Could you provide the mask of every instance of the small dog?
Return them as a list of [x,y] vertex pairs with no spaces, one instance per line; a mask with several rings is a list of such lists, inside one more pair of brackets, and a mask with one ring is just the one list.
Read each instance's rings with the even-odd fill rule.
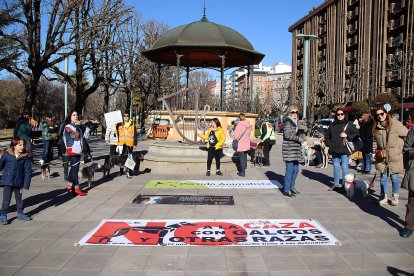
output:
[[[111,169],[115,166],[119,167],[122,172],[125,168],[125,163],[128,157],[127,155],[119,155],[115,154],[117,155],[111,155],[106,157],[105,160],[103,167],[103,177],[105,177],[109,175]],[[137,152],[133,152],[132,156],[136,164],[134,170],[140,171],[139,170],[140,164],[144,159],[143,155]],[[128,178],[131,178],[130,171],[131,170],[127,169],[126,172]]]
[[45,163],[44,160],[40,160],[39,162],[41,167],[41,174],[42,180],[45,180],[46,176],[49,180],[50,178],[50,163]]
[[347,192],[347,197],[351,199],[354,197],[355,190],[360,190],[362,194],[362,198],[366,198],[368,195],[368,193],[370,186],[366,181],[362,180],[355,180],[355,175],[351,173],[350,173],[345,176],[345,189]]
[[78,175],[79,178],[83,179],[87,179],[88,183],[88,188],[91,188],[93,183],[92,182],[94,179],[94,174],[97,169],[101,168],[101,167],[98,163],[94,162],[91,165],[83,167],[79,172]]

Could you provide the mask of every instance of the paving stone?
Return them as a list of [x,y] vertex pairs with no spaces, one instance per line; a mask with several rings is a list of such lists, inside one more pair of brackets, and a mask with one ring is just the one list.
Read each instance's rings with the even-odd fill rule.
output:
[[358,270],[364,270],[386,268],[386,267],[385,263],[374,254],[341,254],[341,256],[349,266],[353,270],[357,271]]
[[67,263],[66,263],[64,267],[67,268],[71,268],[75,267],[78,269],[102,269],[106,264],[111,257],[113,255],[109,254],[88,254],[78,253]]
[[306,264],[301,257],[302,256],[296,255],[294,256],[290,255],[284,255],[270,256],[272,255],[266,256],[265,254],[264,258],[268,267],[269,271],[290,271],[295,270],[299,271],[300,270],[309,271],[309,269]]
[[0,275],[5,276],[13,275],[14,273],[20,269],[21,269],[21,266],[0,266]]
[[130,255],[118,254],[114,254],[109,260],[107,264],[105,265],[104,269],[121,270],[136,270],[143,271],[147,263],[149,256],[150,255]]
[[118,270],[120,269],[112,270],[105,269],[100,272],[99,276],[111,276],[115,275],[120,276],[140,276],[145,275],[144,271],[134,270]]
[[13,275],[18,276],[44,276],[55,275],[60,272],[60,269],[44,268],[45,267],[39,268],[30,267],[25,268],[27,267],[20,269],[16,274]]
[[204,272],[219,271],[225,271],[226,269],[226,259],[221,256],[215,256],[209,255],[211,256],[205,255],[206,256],[189,255],[187,259],[186,271],[200,271]]
[[66,268],[64,269],[63,269],[56,275],[61,276],[80,276],[78,275],[87,276],[92,276],[99,275],[101,271],[100,269],[78,269],[70,268]]
[[78,239],[59,239],[48,247],[47,247],[45,251],[48,252],[53,252],[70,253],[74,253],[80,251],[80,247],[73,245],[79,241]]
[[389,266],[400,269],[408,269],[413,270],[414,268],[414,256],[411,255],[407,253],[376,253],[377,257],[379,258],[385,263]]
[[231,255],[227,255],[226,257],[227,267],[227,271],[230,272],[245,272],[260,271],[267,272],[268,270],[266,263],[263,257],[264,256],[259,256],[253,255],[249,256]]
[[180,271],[184,272],[185,269],[187,256],[185,255],[181,255],[177,256],[173,255],[162,255],[162,259],[159,255],[150,255],[148,259],[148,261],[145,268],[145,271],[176,271]]
[[350,268],[340,256],[333,254],[310,254],[306,255],[303,255],[302,257],[304,261],[310,269],[313,272],[321,270],[327,270],[334,271],[339,270],[344,271],[348,271],[351,269]]
[[27,264],[36,257],[40,253],[36,252],[19,252],[17,257],[16,253],[8,252],[4,252],[0,257],[0,267],[7,266],[20,266],[18,267],[24,266]]
[[24,267],[49,268],[62,268],[64,264],[70,260],[74,254],[72,253],[64,253],[48,252],[44,252],[39,255],[28,264]]
[[15,246],[8,251],[15,252],[35,252],[42,251],[50,245],[56,241],[53,239],[26,239]]

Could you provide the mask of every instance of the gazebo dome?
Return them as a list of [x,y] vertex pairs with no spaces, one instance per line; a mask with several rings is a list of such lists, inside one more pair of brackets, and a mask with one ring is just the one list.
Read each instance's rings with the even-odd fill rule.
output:
[[169,31],[157,40],[151,49],[143,52],[143,55],[154,62],[171,65],[176,65],[176,53],[183,55],[180,60],[180,65],[185,66],[214,67],[221,67],[221,60],[220,55],[225,55],[225,67],[236,67],[246,65],[258,64],[263,59],[264,55],[255,51],[252,45],[242,34],[228,27],[208,21],[204,15],[202,20],[179,26]]

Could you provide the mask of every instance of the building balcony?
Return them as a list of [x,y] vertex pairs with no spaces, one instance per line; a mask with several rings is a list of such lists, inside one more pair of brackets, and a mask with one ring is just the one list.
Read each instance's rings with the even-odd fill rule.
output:
[[400,0],[399,2],[395,3],[390,3],[389,7],[389,11],[390,15],[394,15],[399,13],[403,11],[406,7],[406,1],[404,0]]

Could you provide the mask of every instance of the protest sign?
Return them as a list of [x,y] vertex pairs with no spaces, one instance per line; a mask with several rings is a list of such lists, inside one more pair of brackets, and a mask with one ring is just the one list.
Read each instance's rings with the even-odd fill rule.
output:
[[106,123],[107,126],[123,122],[122,114],[120,110],[119,110],[107,113],[104,114],[104,115]]
[[342,245],[337,239],[317,221],[312,219],[288,219],[242,220],[228,220],[224,219],[216,220],[118,220],[115,219],[111,220],[102,220],[100,224],[79,241],[79,245],[105,245],[128,246],[242,246],[263,246],[290,245],[294,246],[307,245]]
[[194,205],[234,205],[233,196],[219,196],[197,195],[145,195],[139,194],[133,201],[133,203],[142,204],[173,204]]
[[195,189],[193,188],[202,189],[261,189],[267,189],[272,188],[279,189],[283,187],[277,180],[151,180],[145,184],[144,188],[171,189],[171,188],[190,189]]

